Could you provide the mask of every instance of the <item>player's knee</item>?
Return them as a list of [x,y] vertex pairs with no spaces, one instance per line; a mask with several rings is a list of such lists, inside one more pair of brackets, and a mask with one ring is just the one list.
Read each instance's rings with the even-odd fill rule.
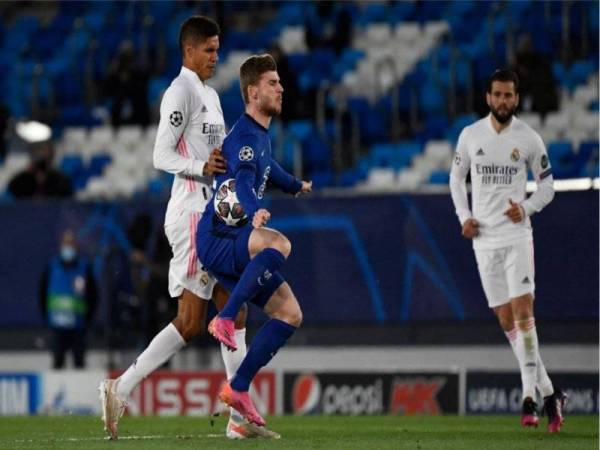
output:
[[204,329],[203,328],[200,324],[196,323],[192,324],[189,324],[186,328],[185,326],[182,336],[186,342],[188,342],[194,338],[199,336],[203,333]]
[[178,318],[173,323],[176,328],[183,339],[186,343],[190,341],[194,338],[201,335],[204,330],[203,326],[197,321],[189,320],[185,321]]
[[272,243],[272,247],[280,252],[286,259],[290,255],[291,251],[291,242],[283,234],[278,234],[276,238],[273,239]]
[[290,321],[289,323],[297,328],[301,325],[303,319],[303,315],[301,310],[302,309],[298,308],[294,311],[293,311],[290,317]]
[[283,316],[282,320],[293,326],[297,328],[301,325],[303,318],[302,312],[299,306],[297,307],[286,310]]

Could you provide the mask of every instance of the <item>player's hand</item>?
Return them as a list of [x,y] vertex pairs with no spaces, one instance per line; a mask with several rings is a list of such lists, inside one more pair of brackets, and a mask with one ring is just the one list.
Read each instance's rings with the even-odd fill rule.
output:
[[309,193],[312,192],[312,181],[302,181],[302,185],[296,196],[298,196],[301,194]]
[[203,176],[208,176],[226,172],[226,161],[221,152],[220,148],[216,148],[212,150],[209,159],[204,166],[203,171]]
[[511,198],[509,200],[510,207],[503,213],[514,223],[518,223],[524,220],[525,216],[525,212],[522,206],[518,203],[513,202]]
[[464,223],[462,227],[462,236],[468,239],[473,239],[479,235],[479,228],[480,224],[477,220],[473,218],[468,218]]
[[265,226],[270,219],[271,215],[269,211],[263,208],[256,210],[252,220],[252,224],[254,228],[259,228]]

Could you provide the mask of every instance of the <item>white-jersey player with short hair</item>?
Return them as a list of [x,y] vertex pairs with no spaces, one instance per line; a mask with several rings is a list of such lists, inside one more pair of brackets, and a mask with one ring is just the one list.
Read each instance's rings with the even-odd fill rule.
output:
[[[218,310],[222,309],[228,298],[228,293],[216,280],[201,268],[196,252],[195,238],[197,225],[212,195],[213,175],[224,172],[227,164],[221,155],[220,148],[225,136],[225,126],[218,94],[205,83],[214,73],[218,59],[219,39],[219,26],[212,20],[203,16],[191,16],[181,25],[179,42],[183,57],[183,67],[164,94],[160,109],[160,118],[153,155],[154,167],[175,175],[165,218],[164,228],[173,253],[169,268],[169,294],[179,300],[177,317],[157,335],[129,368],[117,380],[104,380],[99,387],[105,427],[111,438],[117,439],[119,417],[123,414],[129,394],[142,380],[159,367],[194,337],[205,331],[208,301],[213,300]],[[222,344],[222,353],[228,379],[234,375],[246,353],[245,334],[246,307],[236,318],[235,340],[238,344],[238,352],[229,352]],[[252,437],[278,438],[278,434],[249,423],[232,408],[226,432],[227,437],[237,439]]]
[[[537,426],[539,421],[536,400],[536,386],[544,399],[544,410],[549,417],[548,432],[558,432],[563,424],[562,410],[566,397],[562,391],[554,388],[540,357],[534,317],[534,260],[533,239],[530,216],[542,210],[554,197],[553,179],[546,149],[540,136],[525,123],[514,116],[519,100],[517,74],[508,70],[497,70],[491,77],[486,98],[490,111],[489,115],[471,125],[464,128],[459,137],[450,177],[451,194],[462,229],[463,236],[472,240],[480,277],[489,307],[494,310],[519,362],[523,391],[522,426]],[[527,198],[526,186],[529,169],[533,173],[537,186],[537,191]],[[469,206],[465,177],[471,172],[472,210]]]

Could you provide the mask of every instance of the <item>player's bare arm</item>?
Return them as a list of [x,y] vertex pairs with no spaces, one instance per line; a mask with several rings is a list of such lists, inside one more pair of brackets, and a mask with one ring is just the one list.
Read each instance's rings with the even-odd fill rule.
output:
[[207,176],[214,175],[220,173],[224,173],[226,170],[226,161],[221,152],[221,149],[215,147],[211,152],[208,160],[203,168],[203,175]]
[[464,223],[462,227],[462,236],[468,239],[473,239],[479,235],[479,228],[480,224],[477,220],[473,218],[468,218]]
[[509,201],[510,207],[503,213],[514,223],[519,223],[525,219],[525,212],[523,208],[519,203],[515,203],[511,198]]
[[252,224],[254,228],[260,228],[266,225],[270,219],[271,215],[269,211],[263,208],[259,208],[254,215],[252,220]]

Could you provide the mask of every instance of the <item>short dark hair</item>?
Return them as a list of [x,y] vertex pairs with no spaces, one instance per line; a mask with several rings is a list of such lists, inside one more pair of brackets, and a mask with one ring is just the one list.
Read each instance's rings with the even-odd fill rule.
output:
[[208,17],[200,15],[196,15],[188,18],[182,23],[179,34],[179,45],[183,56],[184,50],[184,43],[188,40],[193,40],[197,42],[201,42],[209,38],[220,34],[220,30],[219,26],[215,21]]
[[252,55],[240,66],[240,87],[245,105],[249,103],[247,88],[251,85],[256,85],[259,81],[263,73],[270,71],[277,71],[277,66],[275,60],[270,54],[264,54],[260,55]]
[[519,92],[519,80],[518,76],[514,71],[507,69],[497,69],[491,76],[488,83],[487,90],[488,93],[491,93],[493,81],[508,82],[513,82],[515,90],[515,94]]

